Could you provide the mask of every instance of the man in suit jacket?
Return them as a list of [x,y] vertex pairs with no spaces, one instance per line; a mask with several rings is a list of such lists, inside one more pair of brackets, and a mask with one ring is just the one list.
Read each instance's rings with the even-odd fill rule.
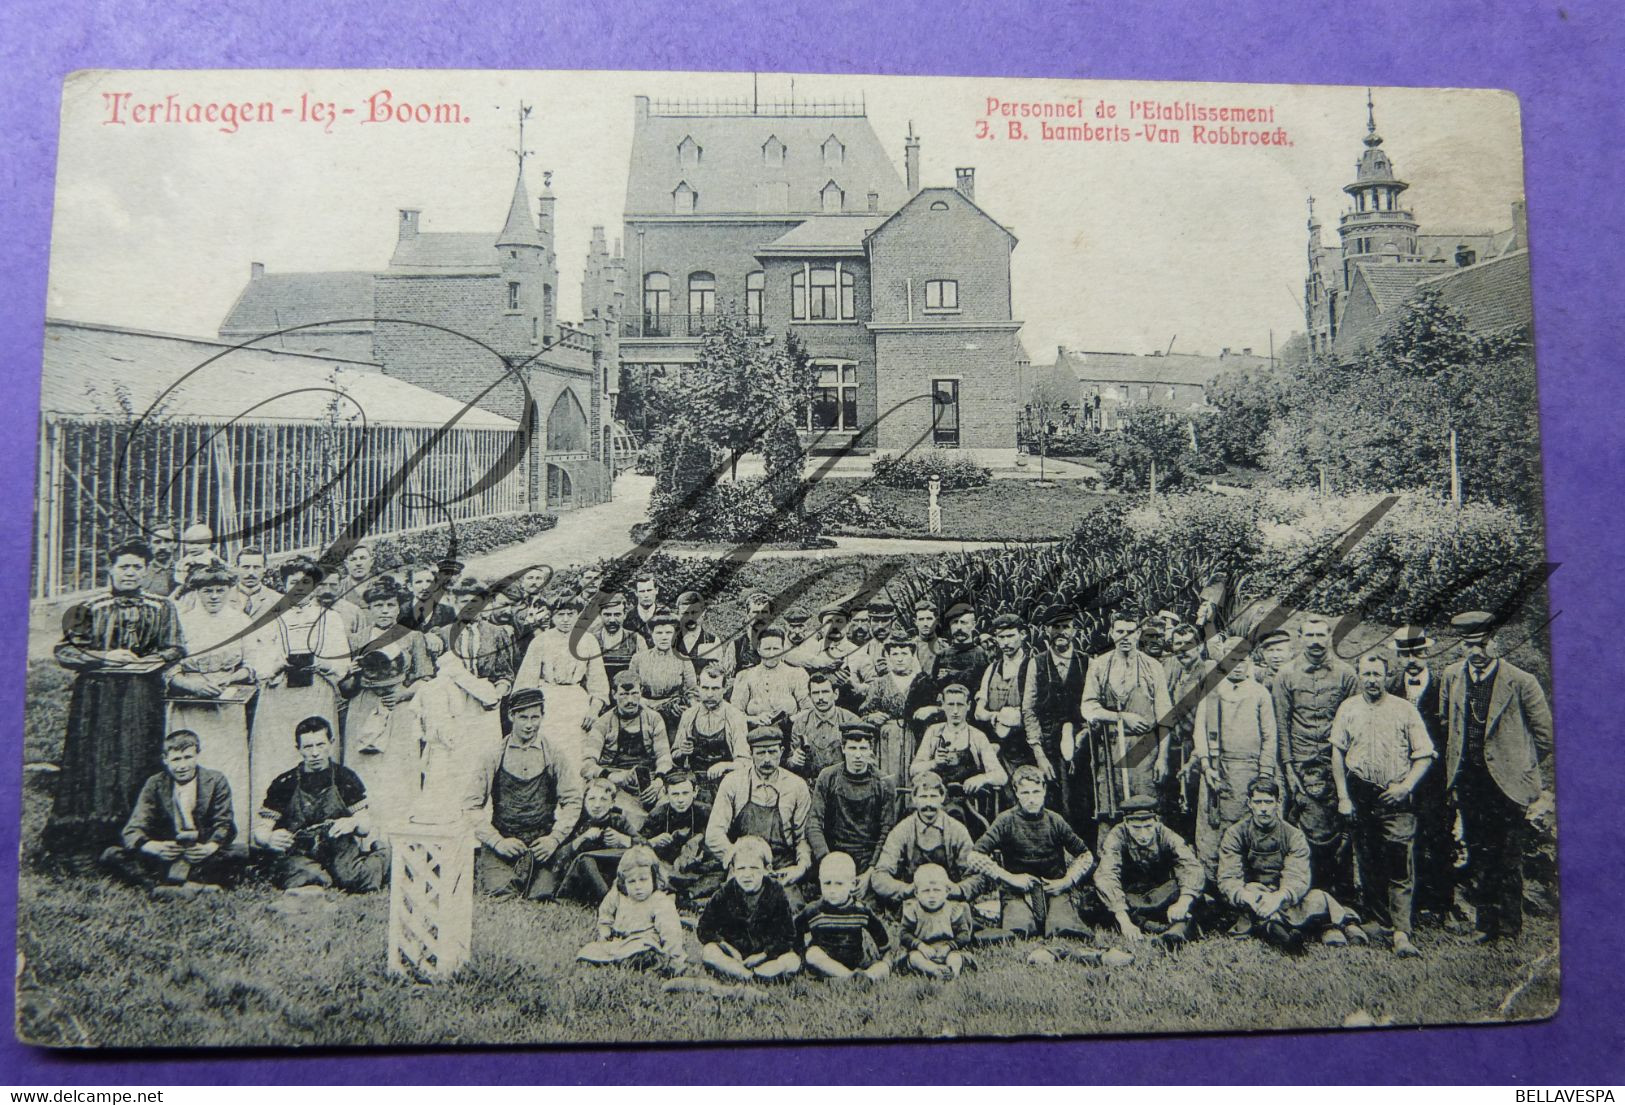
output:
[[[1455,913],[1455,808],[1448,800],[1446,772],[1437,765],[1423,776],[1414,793],[1413,805],[1417,822],[1415,864],[1415,910],[1418,925],[1441,924]],[[1420,626],[1401,626],[1392,637],[1396,659],[1387,691],[1415,705],[1434,748],[1443,751],[1445,744],[1440,674],[1428,663],[1426,652],[1434,643]]]
[[141,789],[132,814],[122,830],[122,845],[105,850],[101,862],[116,874],[140,886],[162,891],[166,896],[192,893],[231,881],[248,851],[237,843],[231,789],[224,774],[198,765],[200,742],[195,732],[179,729],[164,738],[164,769],[150,777]]
[[1452,624],[1461,634],[1465,657],[1446,670],[1443,691],[1447,736],[1446,779],[1456,796],[1468,849],[1477,916],[1478,944],[1521,934],[1523,886],[1523,848],[1527,810],[1541,794],[1538,758],[1552,749],[1552,719],[1546,696],[1534,677],[1499,658],[1493,640],[1493,616],[1480,610],[1453,617]]

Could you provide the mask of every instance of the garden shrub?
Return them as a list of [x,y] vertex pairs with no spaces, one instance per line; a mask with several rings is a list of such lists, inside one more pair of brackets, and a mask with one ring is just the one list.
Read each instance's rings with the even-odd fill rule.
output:
[[882,454],[875,457],[873,463],[873,478],[881,484],[900,488],[923,489],[929,477],[935,475],[941,479],[943,491],[986,486],[992,479],[991,469],[979,465],[972,455],[955,450],[935,449],[921,449],[899,456]]

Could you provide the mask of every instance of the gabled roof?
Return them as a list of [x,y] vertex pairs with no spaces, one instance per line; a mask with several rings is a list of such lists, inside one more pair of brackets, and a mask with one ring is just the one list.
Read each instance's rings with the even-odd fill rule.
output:
[[758,255],[775,255],[836,252],[862,254],[865,237],[885,220],[885,216],[875,214],[871,215],[839,215],[817,216],[808,219],[757,251]]
[[221,336],[246,336],[263,334],[309,324],[343,319],[362,320],[334,328],[333,332],[372,332],[375,312],[373,274],[364,272],[316,272],[312,273],[264,273],[249,280],[220,327]]
[[1440,274],[1438,268],[1424,264],[1398,263],[1377,263],[1355,265],[1355,280],[1363,279],[1369,289],[1379,312],[1387,312],[1406,300],[1421,281]]
[[1011,239],[1012,246],[1018,241],[1013,232],[990,215],[986,211],[956,188],[943,186],[922,189],[872,231],[871,237],[881,235],[907,212],[934,202],[962,203],[986,219]]
[[443,272],[450,270],[466,270],[471,272],[500,271],[496,237],[488,232],[422,232],[400,238],[389,263],[390,270],[422,269]]
[[[167,421],[266,423],[309,422],[326,419],[335,386],[350,401],[341,403],[340,417],[377,425],[439,427],[458,415],[463,403],[386,375],[374,364],[258,348],[240,348],[218,341],[61,320],[47,320],[41,390],[41,415],[86,419],[125,418],[120,394],[138,418],[159,404],[154,416]],[[517,423],[476,407],[460,418],[455,428],[514,430]]]
[[[672,192],[682,179],[699,195],[695,215],[759,214],[756,183],[770,181],[789,184],[789,213],[817,214],[821,209],[820,193],[832,177],[849,197],[866,206],[869,190],[878,192],[880,210],[893,211],[906,197],[903,181],[865,116],[715,114],[711,115],[664,115],[640,109],[635,122],[625,207],[626,216],[673,214]],[[686,136],[692,138],[704,151],[698,163],[681,164],[677,148]],[[782,166],[766,164],[762,145],[774,136],[786,147]],[[826,165],[821,148],[833,132],[845,148],[839,164]]]

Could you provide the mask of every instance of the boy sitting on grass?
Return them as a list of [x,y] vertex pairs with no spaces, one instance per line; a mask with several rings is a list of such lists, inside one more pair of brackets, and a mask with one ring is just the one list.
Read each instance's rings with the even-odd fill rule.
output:
[[215,891],[234,879],[248,855],[245,847],[236,843],[232,792],[224,774],[198,765],[200,740],[194,731],[183,729],[170,733],[163,742],[163,770],[148,778],[122,831],[123,847],[110,847],[101,857],[102,864],[135,885],[150,889],[157,897],[184,896],[201,891]]
[[1016,768],[1012,775],[1017,807],[1000,814],[975,845],[976,851],[989,857],[985,872],[1013,892],[1004,894],[1003,927],[1020,935],[1067,936],[1090,941],[1093,937],[1079,916],[1073,891],[1093,867],[1093,857],[1085,843],[1062,817],[1045,807],[1046,788],[1041,769],[1031,764]]
[[925,863],[914,873],[914,895],[903,904],[900,943],[905,953],[900,962],[904,968],[934,978],[945,980],[957,978],[971,963],[963,948],[972,941],[972,924],[970,908],[965,901],[949,898],[951,883],[947,871],[937,863]]
[[698,799],[698,787],[694,774],[679,770],[667,776],[665,795],[651,813],[642,830],[645,839],[663,864],[668,882],[684,909],[701,904],[721,885],[722,869],[704,845],[704,836],[711,810],[710,806]]
[[819,868],[821,898],[804,909],[796,920],[798,946],[803,948],[808,970],[825,977],[839,979],[860,975],[876,981],[887,976],[891,967],[884,956],[890,938],[883,923],[861,902],[854,900],[857,884],[856,862],[849,854],[837,851],[824,855]]
[[709,901],[699,919],[696,934],[702,946],[702,963],[716,974],[733,981],[774,980],[793,976],[802,966],[796,951],[796,928],[786,893],[779,881],[768,877],[773,855],[769,844],[759,836],[745,835],[730,847],[727,863],[728,880]]

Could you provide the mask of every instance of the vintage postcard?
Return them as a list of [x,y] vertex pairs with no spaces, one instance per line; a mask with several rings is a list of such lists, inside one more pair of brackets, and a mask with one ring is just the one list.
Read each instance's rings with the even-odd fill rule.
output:
[[50,1047],[430,1045],[1030,1036],[1495,1022],[1549,1017],[1560,999],[1551,680],[1529,260],[1518,101],[1501,91],[658,72],[82,72],[65,82],[42,379],[24,757],[17,1033]]

